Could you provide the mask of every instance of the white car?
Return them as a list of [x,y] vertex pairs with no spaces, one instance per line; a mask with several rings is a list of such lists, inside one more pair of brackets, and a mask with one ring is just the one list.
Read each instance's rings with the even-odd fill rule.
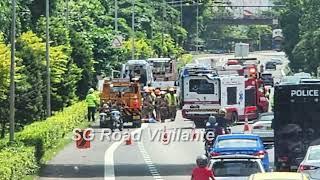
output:
[[274,140],[274,132],[271,126],[272,125],[272,121],[274,118],[274,114],[271,112],[267,112],[269,113],[263,113],[259,115],[258,119],[252,126],[252,134],[258,135],[262,139],[264,143],[272,143]]
[[208,167],[213,170],[214,174],[216,180],[247,180],[248,178],[251,174],[260,173],[264,173],[265,171],[262,164],[261,160],[255,156],[247,155],[221,155],[223,156],[218,156],[212,157],[212,158],[209,163]]
[[310,146],[307,151],[306,155],[304,159],[301,163],[298,169],[298,173],[299,172],[306,174],[310,177],[311,180],[319,180],[320,178],[320,145],[315,145],[317,146]]

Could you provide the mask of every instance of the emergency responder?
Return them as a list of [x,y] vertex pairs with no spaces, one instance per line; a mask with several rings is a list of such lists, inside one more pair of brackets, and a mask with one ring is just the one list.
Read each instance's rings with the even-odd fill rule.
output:
[[154,108],[154,102],[153,97],[149,88],[148,87],[145,91],[146,94],[145,95],[143,99],[143,106],[142,111],[143,117],[148,119],[152,117],[152,115]]
[[176,117],[177,105],[178,104],[177,100],[177,96],[176,96],[174,88],[170,87],[166,96],[167,104],[168,104],[169,116],[172,122],[173,121],[174,121]]
[[207,167],[208,163],[208,160],[206,156],[204,155],[200,155],[202,156],[198,156],[196,160],[197,167],[192,170],[192,175],[191,180],[215,180],[214,175],[213,170]]
[[90,88],[86,97],[86,101],[88,109],[88,121],[91,121],[92,118],[92,121],[95,121],[95,117],[96,107],[98,106],[98,102],[97,98],[94,94],[94,89],[92,88]]
[[168,116],[168,104],[166,98],[166,93],[165,91],[161,91],[161,95],[160,108],[160,114],[161,122],[164,123]]
[[155,92],[156,97],[155,100],[155,108],[156,116],[156,120],[159,121],[161,120],[160,110],[161,100],[161,91],[158,89],[156,89]]

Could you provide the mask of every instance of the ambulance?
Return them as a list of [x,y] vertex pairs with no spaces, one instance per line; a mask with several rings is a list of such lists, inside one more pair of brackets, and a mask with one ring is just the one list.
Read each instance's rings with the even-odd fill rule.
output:
[[192,69],[185,69],[182,76],[181,90],[182,116],[187,119],[193,120],[197,127],[203,127],[207,119],[212,115],[218,115],[219,109],[224,108],[227,110],[227,119],[229,120],[230,124],[235,123],[240,119],[245,119],[245,79],[243,76],[235,75],[218,75],[217,71],[208,69],[204,70],[199,70],[192,71]]

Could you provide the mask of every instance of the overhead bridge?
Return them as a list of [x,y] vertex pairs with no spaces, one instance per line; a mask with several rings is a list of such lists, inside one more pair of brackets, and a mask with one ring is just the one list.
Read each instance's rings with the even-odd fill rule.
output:
[[214,24],[218,24],[233,25],[274,25],[274,22],[278,21],[276,20],[278,19],[270,18],[237,18],[239,19],[231,18],[216,18],[211,21],[213,25]]

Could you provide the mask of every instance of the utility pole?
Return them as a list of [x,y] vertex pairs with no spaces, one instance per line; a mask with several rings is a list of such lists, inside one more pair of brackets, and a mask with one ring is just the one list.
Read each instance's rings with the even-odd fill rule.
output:
[[132,0],[132,59],[135,59],[135,0]]
[[115,32],[117,36],[118,33],[118,0],[115,0]]
[[12,18],[11,45],[11,55],[10,74],[10,132],[9,136],[10,142],[14,142],[15,120],[15,78],[14,79],[15,73],[15,48],[16,24],[16,0],[12,0]]
[[196,17],[196,53],[198,54],[199,39],[199,5],[198,0],[197,0],[196,4],[197,2],[197,6],[196,9],[197,7],[196,14],[197,12]]
[[166,24],[165,21],[166,12],[165,11],[165,0],[163,0],[162,9],[163,7],[162,12],[163,12],[162,19],[162,26],[161,41],[161,47],[162,49],[161,54],[162,58],[164,56],[163,52],[164,42],[164,38],[165,24]]
[[183,3],[182,5],[183,1],[180,1],[180,26],[183,27]]
[[49,38],[49,0],[46,0],[46,60],[47,78],[47,117],[51,116],[51,88],[50,75],[51,77],[50,68],[50,58],[49,53],[50,55],[49,49],[50,51]]

